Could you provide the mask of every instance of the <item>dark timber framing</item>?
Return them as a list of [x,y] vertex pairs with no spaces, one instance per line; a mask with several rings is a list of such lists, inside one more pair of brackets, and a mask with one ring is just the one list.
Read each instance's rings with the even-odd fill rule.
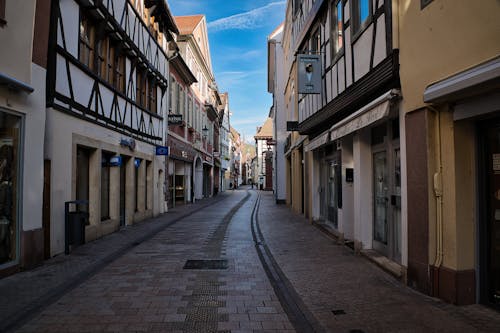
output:
[[348,116],[364,105],[391,88],[399,88],[400,84],[399,79],[399,51],[394,49],[392,53],[372,70],[360,79],[347,88],[344,92],[334,99],[323,108],[299,124],[299,133],[309,135],[320,133],[333,124]]
[[[126,92],[122,93],[81,62],[67,50],[65,32],[59,0],[52,0],[47,79],[47,106],[80,119],[85,120],[138,140],[154,144],[162,140],[163,120],[161,113],[152,112],[141,106],[133,99],[135,88],[133,78],[138,67],[147,68],[149,75],[153,76],[161,90],[161,97],[157,110],[164,110],[163,100],[168,84],[168,79],[164,76],[160,68],[160,57],[164,58],[164,69],[168,68],[168,57],[140,16],[129,0],[125,1],[124,9],[119,23],[115,18],[114,2],[110,0],[102,1],[74,0],[79,6],[81,10],[91,12],[98,18],[106,28],[106,33],[114,36],[118,39],[129,60],[131,65],[127,73]],[[71,67],[76,68],[85,73],[92,85],[91,92],[86,106],[76,101],[73,86]],[[69,96],[57,91],[56,88],[58,57],[63,57],[68,86]],[[101,90],[105,87],[112,92],[111,110],[105,110]],[[58,44],[58,30],[62,42],[62,46]],[[156,52],[152,52],[152,43],[156,43]],[[119,99],[124,101],[124,106],[120,107]],[[167,30],[164,38],[171,38]],[[134,19],[130,17],[129,11],[134,13]]]

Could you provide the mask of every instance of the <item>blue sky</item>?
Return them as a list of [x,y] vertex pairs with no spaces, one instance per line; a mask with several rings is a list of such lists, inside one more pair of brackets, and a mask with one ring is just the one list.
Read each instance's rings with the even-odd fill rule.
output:
[[284,19],[286,1],[280,0],[168,0],[173,16],[203,14],[207,17],[209,40],[214,74],[220,91],[229,93],[230,108],[232,112],[231,125],[248,141],[252,142],[257,126],[261,126],[267,117],[272,103],[271,95],[267,91],[267,37]]

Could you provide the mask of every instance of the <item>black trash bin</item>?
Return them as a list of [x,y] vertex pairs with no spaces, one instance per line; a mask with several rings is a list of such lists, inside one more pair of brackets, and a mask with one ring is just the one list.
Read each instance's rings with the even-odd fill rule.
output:
[[74,212],[68,212],[69,234],[69,241],[70,245],[81,245],[85,243],[85,228],[87,217],[87,213],[82,211],[76,211]]
[[[69,201],[65,203],[65,254],[69,254],[70,249],[70,245],[75,246],[81,245],[85,243],[85,227],[87,223],[89,216],[88,212],[81,210],[80,206],[88,206],[88,200],[78,200],[76,201]],[[75,205],[75,211],[70,211],[70,206],[71,204]]]

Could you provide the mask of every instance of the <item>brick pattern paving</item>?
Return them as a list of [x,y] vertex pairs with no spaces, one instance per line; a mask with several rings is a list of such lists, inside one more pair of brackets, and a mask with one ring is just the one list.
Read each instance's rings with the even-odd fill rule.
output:
[[259,218],[260,226],[264,237],[275,259],[306,305],[325,329],[332,332],[500,332],[500,313],[479,305],[459,307],[446,304],[421,294],[405,286],[362,257],[354,254],[351,249],[337,244],[309,223],[301,216],[293,213],[285,206],[275,206],[271,193],[262,193]]
[[[256,195],[252,194],[251,200],[243,201],[248,195],[245,191],[234,191],[230,198],[199,211],[185,219],[160,232],[150,240],[143,242],[110,264],[78,287],[66,294],[24,326],[18,331],[23,332],[199,332],[205,333],[269,331],[278,332],[293,331],[274,294],[259,263],[251,238],[246,211],[250,210]],[[190,259],[215,259],[228,258],[229,266],[228,270],[193,270],[183,269],[185,262]],[[244,208],[238,211],[232,220],[225,217],[238,202],[244,203]]]
[[[243,188],[197,204],[183,206],[159,218],[142,223],[81,247],[71,255],[54,258],[39,268],[0,280],[0,293],[3,299],[0,309],[0,318],[8,321],[10,316],[44,300],[44,296],[53,294],[56,301],[46,307],[22,327],[20,332],[295,332],[279,301],[260,262],[251,233],[251,215],[254,204],[260,194],[259,224],[266,243],[286,277],[316,320],[329,332],[499,332],[500,314],[480,305],[456,307],[422,295],[402,285],[363,257],[356,255],[348,248],[339,245],[284,206],[275,205],[271,192],[247,191]],[[184,269],[184,264],[191,259],[227,259],[229,268],[223,270]],[[66,283],[74,279],[83,281],[74,288]],[[238,203],[242,204],[241,209],[234,208]],[[165,228],[183,216],[188,216]]]

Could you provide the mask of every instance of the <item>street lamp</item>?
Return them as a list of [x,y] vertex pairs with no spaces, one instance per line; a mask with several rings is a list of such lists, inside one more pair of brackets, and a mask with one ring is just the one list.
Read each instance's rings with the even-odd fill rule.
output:
[[204,139],[206,139],[207,138],[209,129],[207,128],[206,124],[205,124],[202,130],[203,134],[202,134]]

